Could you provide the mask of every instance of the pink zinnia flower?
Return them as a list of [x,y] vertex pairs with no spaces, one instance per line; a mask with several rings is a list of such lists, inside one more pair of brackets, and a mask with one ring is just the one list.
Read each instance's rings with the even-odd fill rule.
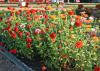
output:
[[41,33],[41,29],[35,29],[35,34],[40,34]]

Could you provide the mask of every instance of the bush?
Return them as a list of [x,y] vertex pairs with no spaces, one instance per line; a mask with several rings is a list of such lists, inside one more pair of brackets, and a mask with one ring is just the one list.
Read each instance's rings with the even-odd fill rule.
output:
[[[8,12],[3,11],[5,14],[4,19],[3,17],[0,23],[0,32],[3,37],[5,37],[5,39],[1,41],[1,42],[5,44],[7,49],[12,53],[16,53],[21,54],[30,59],[33,60],[33,58],[35,54],[39,54],[42,59],[42,61],[47,67],[51,69],[51,71],[61,71],[62,69],[75,68],[79,68],[83,69],[87,71],[92,71],[93,64],[94,65],[100,66],[99,44],[99,37],[96,36],[96,31],[93,31],[96,29],[90,24],[93,22],[93,18],[92,20],[82,20],[83,17],[75,15],[74,10],[69,10],[69,8],[65,10],[60,11],[56,10],[57,11],[45,10],[34,10],[36,9],[27,10],[21,11],[23,10],[16,10],[12,8],[9,8],[9,15],[10,17],[7,16]],[[34,53],[34,49],[37,49],[38,53]]]

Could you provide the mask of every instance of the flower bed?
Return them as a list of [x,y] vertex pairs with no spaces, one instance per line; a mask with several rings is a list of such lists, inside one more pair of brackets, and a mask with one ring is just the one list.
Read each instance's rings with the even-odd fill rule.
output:
[[[51,10],[55,10],[50,6],[48,6],[47,5],[46,10],[38,10],[33,9],[27,10],[16,10],[15,8],[9,7],[8,8],[9,11],[0,11],[0,37],[3,39],[0,39],[0,45],[5,47],[10,53],[15,54],[26,57],[27,58],[31,60],[34,60],[34,57],[38,55],[39,55],[39,58],[41,58],[41,62],[43,63],[42,68],[43,71],[49,68],[52,71],[60,71],[69,70],[73,71],[72,69],[76,70],[77,71],[77,69],[81,71],[82,70],[88,71],[92,71],[94,68],[94,71],[98,71],[100,70],[99,65],[100,67],[100,54],[99,56],[100,50],[100,37],[96,35],[99,29],[99,26],[95,26],[95,25],[91,23],[94,23],[94,18],[92,17],[89,18],[91,19],[86,19],[87,17],[87,15],[85,14],[81,16],[75,14],[75,11],[73,7],[67,8],[60,8],[60,10],[51,11]],[[95,68],[92,67],[96,66],[95,67]]]

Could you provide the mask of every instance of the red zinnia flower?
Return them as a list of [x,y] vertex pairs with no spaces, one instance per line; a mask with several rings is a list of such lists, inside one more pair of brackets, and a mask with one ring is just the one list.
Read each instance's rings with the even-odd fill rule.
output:
[[30,17],[26,17],[28,18],[26,19],[31,21],[33,19]]
[[15,32],[13,32],[9,35],[11,35],[11,37],[15,39],[17,36]]
[[19,11],[17,11],[16,14],[19,15],[22,13]]
[[47,68],[43,63],[41,70],[42,71],[46,71],[47,69]]
[[77,26],[78,27],[82,26],[82,22],[78,20],[75,22],[76,27]]
[[5,30],[10,31],[11,29],[11,27],[9,25],[6,29],[5,27]]
[[69,11],[68,14],[70,15],[74,15],[74,11]]
[[97,65],[94,69],[94,71],[100,71],[100,67],[97,67]]
[[94,33],[89,35],[92,37],[94,37],[98,36]]
[[30,32],[26,32],[26,36],[30,36]]
[[17,53],[17,50],[15,49],[13,49],[9,51],[10,53],[15,54]]
[[17,21],[16,26],[19,26],[20,23],[19,24]]
[[83,42],[81,41],[77,41],[75,45],[76,48],[81,48],[83,46]]
[[29,42],[27,45],[27,48],[31,48],[31,44]]
[[28,29],[32,27],[32,24],[29,24],[26,26]]
[[10,16],[14,16],[14,12],[12,12],[11,11]]
[[10,31],[11,29],[11,27],[9,26],[7,27],[3,29],[2,30],[3,33],[5,30]]
[[20,38],[21,37],[23,36],[23,32],[19,31],[21,32],[18,33]]
[[31,13],[30,9],[29,11],[26,12],[27,15],[30,15]]
[[14,27],[14,31],[17,32],[19,31],[19,28],[18,27]]
[[49,30],[49,28],[44,29],[48,32]]
[[4,43],[2,42],[0,42],[0,46],[4,46]]
[[4,19],[0,18],[0,22],[1,21]]
[[46,19],[50,18],[48,16],[48,15],[45,14],[44,17]]
[[54,32],[50,34],[50,38],[52,39],[55,39],[56,37],[56,32],[55,34]]
[[33,14],[36,14],[37,10],[33,9],[32,9],[29,11]]
[[32,41],[32,38],[28,37],[27,39],[26,37],[26,41],[29,43],[33,42]]
[[41,34],[45,34],[44,30],[41,30]]
[[16,9],[12,7],[7,7],[9,8],[7,9],[12,11]]

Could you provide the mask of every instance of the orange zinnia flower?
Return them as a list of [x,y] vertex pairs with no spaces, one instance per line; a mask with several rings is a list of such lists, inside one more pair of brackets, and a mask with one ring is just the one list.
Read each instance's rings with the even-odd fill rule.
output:
[[77,41],[75,45],[76,48],[82,48],[83,46],[83,42],[81,41]]
[[78,15],[77,15],[76,18],[76,20],[78,20],[82,17]]

